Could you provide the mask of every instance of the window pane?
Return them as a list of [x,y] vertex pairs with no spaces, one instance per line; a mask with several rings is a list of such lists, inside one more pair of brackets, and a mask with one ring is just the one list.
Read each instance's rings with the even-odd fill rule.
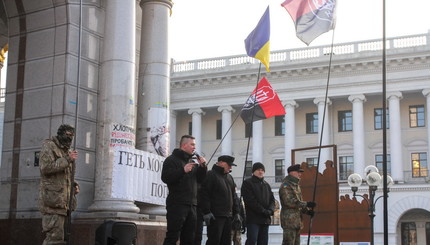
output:
[[415,105],[409,107],[409,113],[410,127],[424,127],[425,125],[425,116],[424,105]]
[[318,158],[314,157],[316,158],[306,158],[306,161],[309,167],[316,166],[317,164],[317,162]]
[[427,153],[413,153],[411,154],[412,168],[412,177],[426,177],[429,175],[428,174]]
[[[378,169],[381,172],[379,173],[383,173],[383,155],[381,154],[377,154],[379,155],[375,155],[375,164]],[[387,173],[390,174],[391,174],[391,163],[390,154],[387,154]]]
[[309,134],[318,133],[318,113],[307,113],[306,116],[306,133]]
[[222,120],[217,120],[216,123],[216,139],[222,139]]
[[280,116],[275,116],[275,136],[284,136],[285,134],[285,124],[284,115]]
[[[383,113],[383,109],[381,108],[378,108],[374,109],[374,126],[375,130],[383,129],[382,128],[382,122],[383,118],[382,117]],[[389,129],[389,111],[387,108],[386,113],[386,128]]]
[[245,172],[245,177],[249,177],[252,176],[252,161],[246,161]]
[[351,156],[342,156],[344,157],[339,157],[339,179],[342,180],[347,180],[348,176],[353,173],[353,157]]
[[245,138],[252,137],[252,128],[253,124],[251,123],[246,123],[245,126]]
[[352,111],[339,111],[338,114],[338,130],[339,132],[352,131]]
[[285,159],[276,159],[275,162],[275,181],[278,182],[282,182],[283,178],[285,177],[284,160]]
[[405,222],[401,223],[401,244],[404,245],[417,245],[417,235],[416,224],[413,222]]

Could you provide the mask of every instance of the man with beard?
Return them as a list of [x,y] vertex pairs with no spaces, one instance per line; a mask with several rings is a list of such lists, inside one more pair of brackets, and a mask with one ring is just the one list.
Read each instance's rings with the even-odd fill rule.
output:
[[[39,208],[42,215],[42,224],[43,232],[46,232],[46,237],[42,245],[55,244],[65,244],[64,239],[64,225],[69,209],[74,209],[74,207],[69,207],[72,188],[72,168],[78,156],[77,150],[70,150],[75,131],[73,127],[64,123],[58,128],[57,135],[49,139],[44,140],[39,156],[41,178],[40,182],[39,203]],[[74,189],[78,189],[77,184],[73,183]],[[76,206],[76,200],[73,201],[72,206]]]
[[202,182],[206,175],[207,170],[205,157],[196,156],[197,163],[193,161],[196,146],[195,137],[188,135],[183,135],[180,141],[180,148],[174,149],[171,155],[164,160],[161,177],[162,181],[167,184],[169,192],[166,201],[166,208],[167,230],[163,245],[176,245],[179,238],[181,245],[190,245],[194,244],[197,219],[196,211],[197,201],[197,184]]

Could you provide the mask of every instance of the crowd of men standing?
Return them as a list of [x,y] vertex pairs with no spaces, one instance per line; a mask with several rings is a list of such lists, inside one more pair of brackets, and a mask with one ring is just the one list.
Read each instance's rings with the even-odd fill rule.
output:
[[[241,226],[246,226],[246,245],[267,245],[269,239],[268,232],[275,209],[275,199],[270,185],[264,180],[265,166],[259,162],[254,163],[252,167],[252,176],[244,180],[241,189],[241,199],[236,195],[236,185],[230,173],[233,166],[237,166],[234,162],[235,158],[226,154],[219,157],[209,172],[205,158],[195,153],[196,146],[194,137],[190,135],[185,135],[180,138],[179,148],[174,149],[171,155],[167,157],[163,164],[162,181],[168,185],[169,193],[166,202],[167,233],[163,245],[176,245],[179,240],[181,245],[201,244],[202,238],[203,220],[207,227],[207,240],[206,245],[220,245],[241,244],[237,231]],[[300,230],[303,226],[302,219],[302,214],[314,215],[315,202],[309,202],[303,201],[299,183],[303,171],[298,164],[288,167],[288,175],[284,179],[279,191],[282,206],[281,217],[281,225],[284,231],[283,236],[283,245],[300,245]],[[245,210],[245,218],[241,213],[242,197]]]
[[[166,208],[167,230],[163,245],[176,245],[179,240],[181,245],[200,245],[202,240],[203,221],[207,227],[207,240],[206,245],[222,245],[241,244],[240,235],[246,231],[246,245],[267,245],[269,239],[268,232],[275,209],[275,199],[270,185],[264,180],[265,166],[259,162],[254,163],[252,167],[252,176],[243,181],[240,198],[236,195],[237,187],[230,173],[235,165],[233,156],[225,155],[218,157],[217,161],[209,172],[205,158],[200,156],[195,152],[196,146],[195,138],[190,135],[185,135],[180,138],[179,148],[174,149],[171,155],[164,160],[161,177],[162,181],[167,184],[169,191],[166,201]],[[77,204],[75,195],[79,193],[79,186],[74,180],[75,161],[78,156],[78,152],[70,147],[75,134],[75,128],[64,123],[58,129],[57,135],[44,141],[40,154],[40,171],[41,175],[40,194],[40,210],[42,214],[42,227],[46,237],[43,244],[65,244],[65,235],[64,227],[66,219],[75,208]],[[303,226],[302,219],[302,214],[314,215],[315,202],[303,202],[299,182],[303,171],[297,163],[288,168],[288,175],[284,179],[279,191],[279,195],[282,206],[281,215],[281,225],[283,229],[283,245],[300,245],[300,230]]]

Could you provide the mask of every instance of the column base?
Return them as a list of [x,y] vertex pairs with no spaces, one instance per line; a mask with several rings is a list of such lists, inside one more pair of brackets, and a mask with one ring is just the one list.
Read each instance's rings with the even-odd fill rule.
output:
[[139,213],[140,209],[135,205],[133,201],[121,199],[106,199],[102,200],[95,200],[94,203],[87,209],[91,212],[124,212],[135,213]]

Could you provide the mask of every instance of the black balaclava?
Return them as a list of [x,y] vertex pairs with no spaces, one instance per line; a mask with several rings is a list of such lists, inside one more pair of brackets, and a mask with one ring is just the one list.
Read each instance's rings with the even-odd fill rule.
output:
[[[74,136],[75,131],[73,126],[67,124],[63,124],[58,128],[57,135],[58,136],[56,136],[60,144],[64,146],[69,149],[71,146],[72,141]],[[67,135],[66,132],[72,133],[72,135]]]

